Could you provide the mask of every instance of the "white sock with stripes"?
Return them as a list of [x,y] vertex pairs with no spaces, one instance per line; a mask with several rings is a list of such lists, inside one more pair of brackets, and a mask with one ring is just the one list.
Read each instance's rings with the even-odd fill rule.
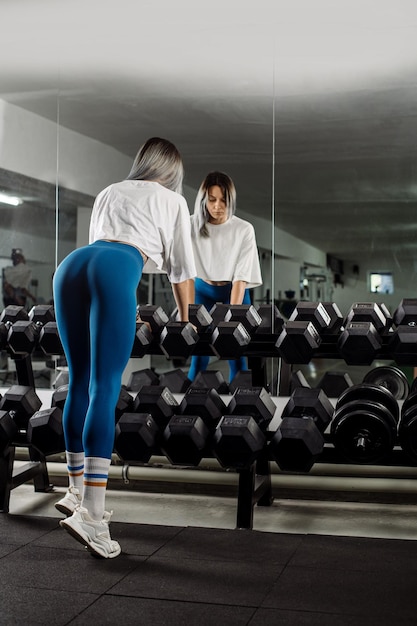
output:
[[82,506],[86,508],[91,518],[98,521],[103,518],[105,507],[105,497],[109,470],[111,459],[96,457],[85,457],[84,474],[84,485]]
[[83,486],[84,464],[84,452],[77,452],[77,453],[66,451],[66,457],[68,473],[69,481],[69,486],[76,487],[81,495],[83,492]]

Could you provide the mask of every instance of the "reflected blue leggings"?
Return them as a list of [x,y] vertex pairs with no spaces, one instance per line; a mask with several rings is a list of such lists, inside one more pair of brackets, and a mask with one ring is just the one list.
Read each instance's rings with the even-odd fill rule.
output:
[[[217,286],[212,285],[196,277],[195,282],[195,303],[204,305],[208,311],[217,303],[230,303],[232,284]],[[188,374],[188,378],[193,381],[198,373],[206,370],[209,363],[210,357],[196,355],[191,357],[191,362]],[[245,356],[240,358],[229,360],[229,382],[231,382],[239,370],[248,370],[247,360]],[[249,290],[246,288],[242,304],[251,304]]]
[[100,241],[75,250],[64,259],[55,272],[53,283],[55,315],[69,370],[69,387],[63,413],[63,422],[66,450],[73,452],[84,452],[87,457],[111,458],[114,444],[115,422],[115,409],[120,393],[122,375],[131,353],[136,327],[136,290],[142,275],[143,263],[142,256],[136,248],[122,243]]

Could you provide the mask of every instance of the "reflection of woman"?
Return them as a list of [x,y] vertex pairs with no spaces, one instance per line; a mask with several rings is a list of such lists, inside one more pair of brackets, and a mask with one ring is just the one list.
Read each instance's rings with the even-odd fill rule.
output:
[[22,306],[26,306],[26,302],[28,297],[35,303],[37,298],[28,290],[32,276],[32,270],[26,265],[26,261],[21,249],[13,249],[11,259],[14,265],[3,269],[3,300],[4,306],[13,305]]
[[95,200],[90,225],[90,245],[77,249],[63,260],[54,275],[54,299],[57,323],[69,368],[69,387],[63,415],[69,482],[69,491],[55,506],[69,517],[59,523],[93,553],[106,558],[116,557],[121,551],[119,544],[111,540],[109,530],[110,513],[105,512],[105,494],[114,440],[114,423],[115,407],[120,393],[122,373],[130,356],[136,328],[136,291],[143,271],[166,271],[171,282],[181,321],[187,321],[192,287],[192,278],[196,275],[192,249],[189,211],[185,200],[181,195],[183,172],[182,160],[175,146],[164,139],[152,138],[139,150],[127,180],[111,185],[102,191]]
[[[262,284],[259,260],[254,229],[250,223],[235,216],[236,202],[236,190],[233,182],[227,174],[215,171],[208,174],[200,186],[195,203],[194,213],[192,217],[192,239],[198,278],[195,279],[195,303],[204,305],[209,311],[215,303],[250,304],[249,288],[253,288]],[[209,362],[209,356],[192,356],[188,377],[193,381],[197,373],[206,369]],[[247,369],[247,360],[243,357],[229,361],[230,377],[231,382],[238,370]]]

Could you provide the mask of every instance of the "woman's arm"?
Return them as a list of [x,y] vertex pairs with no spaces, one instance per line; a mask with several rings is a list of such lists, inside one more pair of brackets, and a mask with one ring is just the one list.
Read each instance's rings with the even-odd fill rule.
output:
[[178,313],[181,321],[188,321],[189,310],[189,304],[194,303],[194,279],[189,279],[182,282],[176,283],[171,284],[173,293],[178,309]]
[[238,305],[242,304],[244,296],[247,283],[241,280],[233,282],[231,293],[230,300],[231,305],[237,304]]

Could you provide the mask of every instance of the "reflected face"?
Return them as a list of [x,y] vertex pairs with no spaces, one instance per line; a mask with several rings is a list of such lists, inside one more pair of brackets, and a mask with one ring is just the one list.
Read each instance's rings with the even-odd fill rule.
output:
[[219,186],[216,185],[209,188],[207,198],[206,205],[209,215],[209,223],[216,225],[222,224],[226,222],[228,217],[227,204],[223,192]]

